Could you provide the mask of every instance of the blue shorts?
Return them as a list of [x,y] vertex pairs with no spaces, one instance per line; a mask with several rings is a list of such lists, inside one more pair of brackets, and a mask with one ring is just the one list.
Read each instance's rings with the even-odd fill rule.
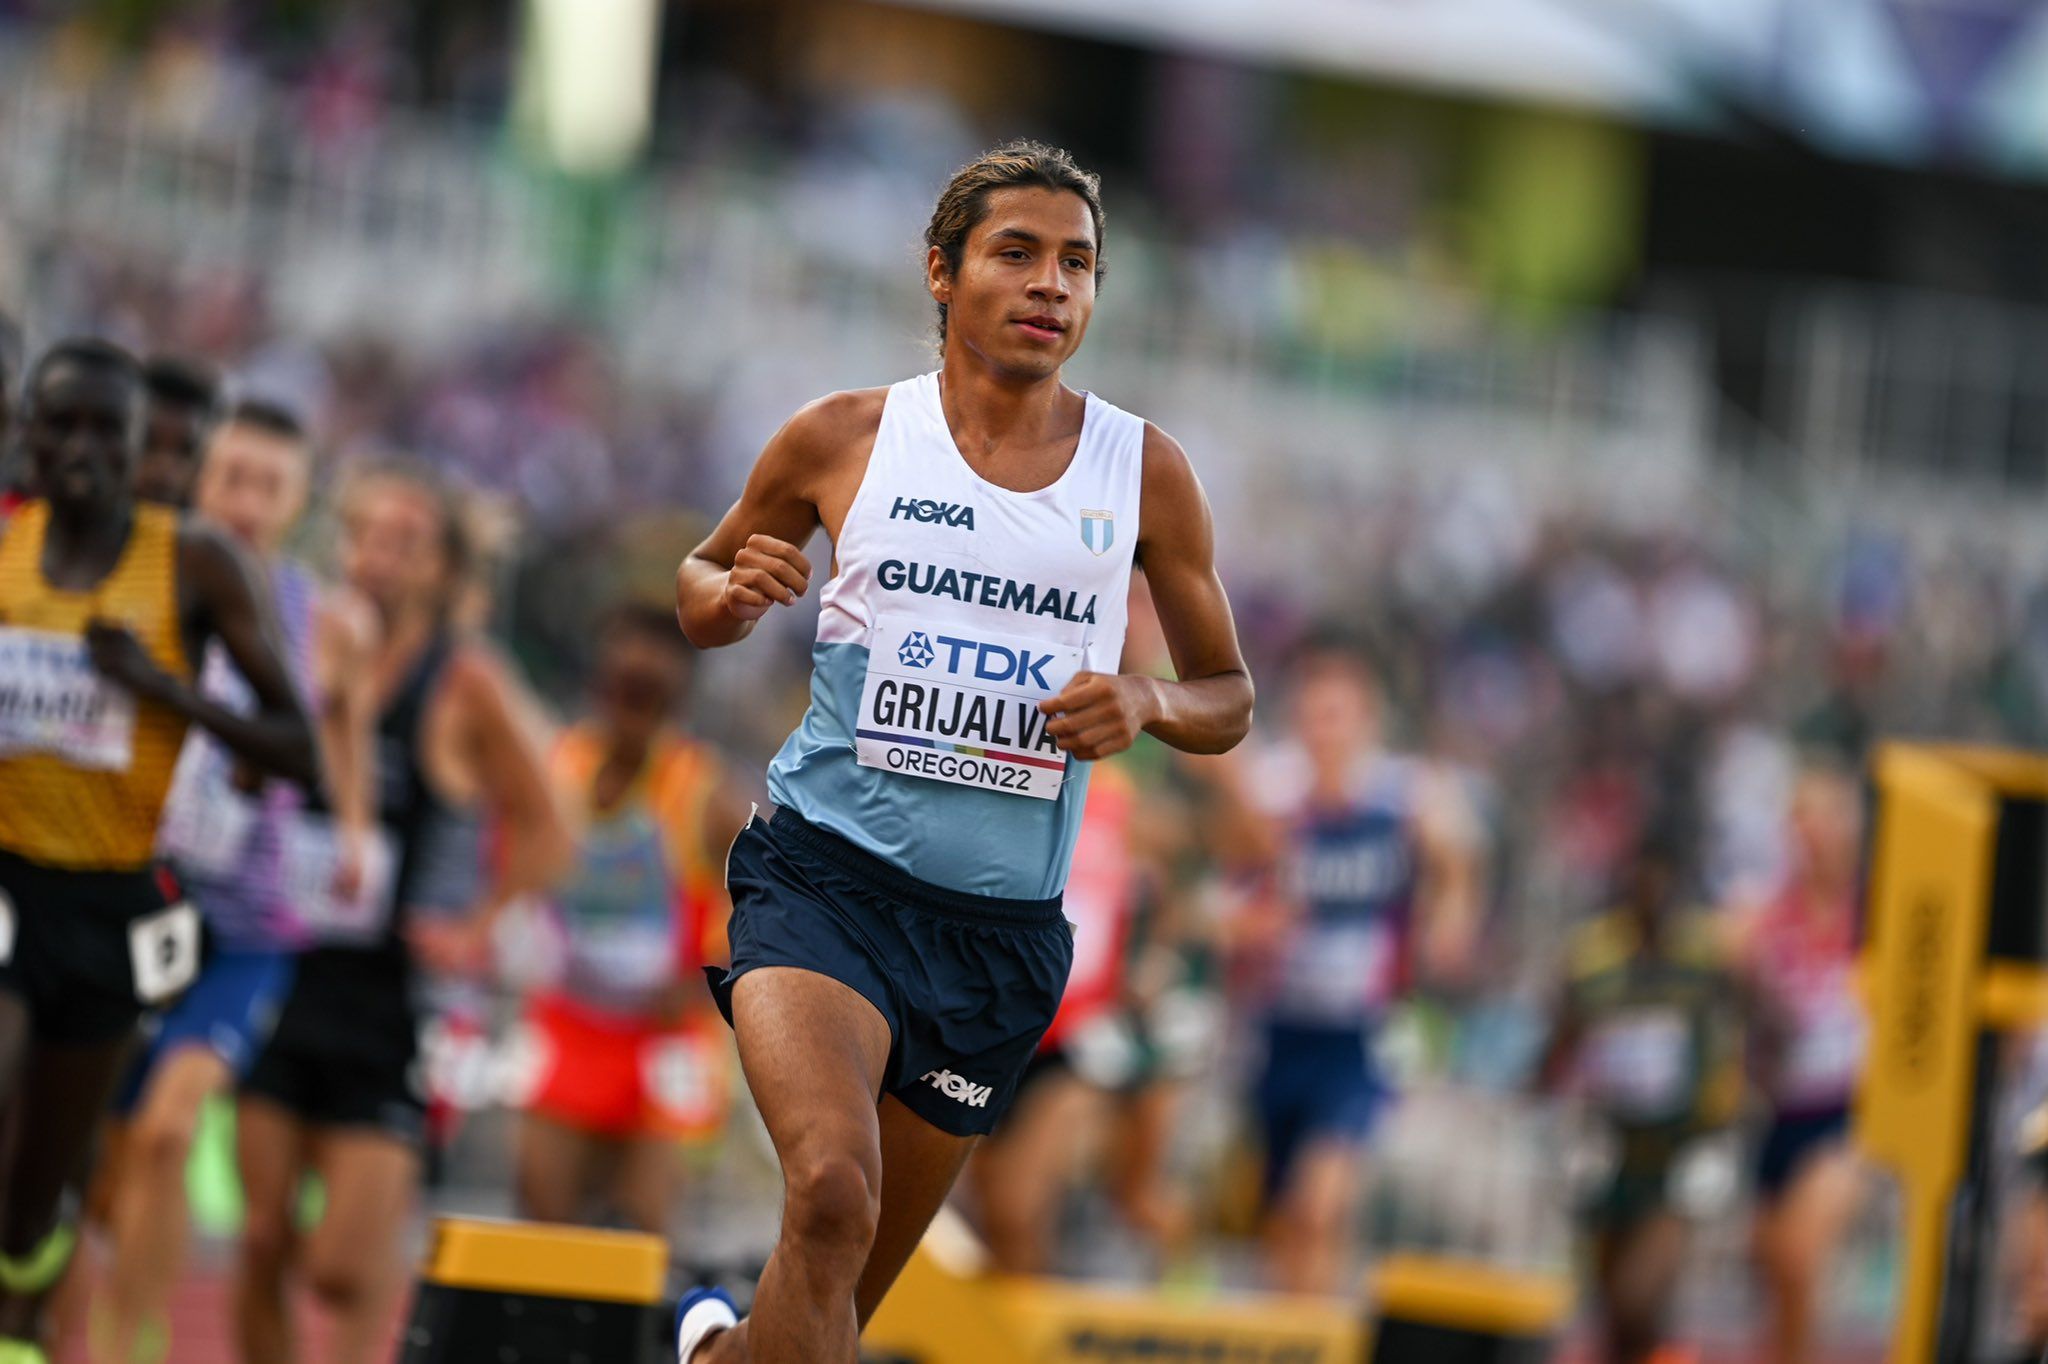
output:
[[987,1134],[1010,1105],[1022,1074],[1056,1012],[1072,960],[1072,931],[1057,900],[1010,900],[953,891],[921,881],[784,809],[767,824],[757,818],[740,833],[728,858],[730,969],[707,968],[716,1001],[730,1023],[732,986],[748,972],[763,967],[795,967],[828,976],[858,991],[881,1013],[891,1030],[892,1046],[881,1088],[941,1131],[960,1136]]
[[1327,1141],[1363,1146],[1392,1102],[1395,1093],[1384,1080],[1373,1057],[1368,1027],[1330,1028],[1274,1022],[1265,1027],[1265,1056],[1251,1096],[1265,1142],[1264,1192],[1269,1203],[1285,1190],[1303,1150],[1314,1142]]
[[1838,1144],[1848,1134],[1849,1109],[1844,1106],[1807,1114],[1777,1117],[1771,1123],[1759,1148],[1756,1166],[1756,1180],[1759,1191],[1767,1201],[1778,1198],[1817,1151]]
[[280,950],[222,947],[209,959],[186,994],[146,1032],[147,1045],[131,1066],[117,1097],[116,1109],[123,1117],[133,1113],[160,1058],[183,1046],[201,1045],[217,1054],[238,1081],[246,1075],[267,1042],[291,987],[296,965],[294,954]]

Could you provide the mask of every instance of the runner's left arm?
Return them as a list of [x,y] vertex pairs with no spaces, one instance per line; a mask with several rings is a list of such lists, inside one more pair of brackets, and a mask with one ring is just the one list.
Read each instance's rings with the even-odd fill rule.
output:
[[501,911],[520,897],[549,888],[568,870],[574,854],[572,838],[548,775],[543,722],[503,663],[482,646],[470,645],[456,651],[446,674],[449,693],[436,702],[460,717],[461,739],[477,785],[499,827],[502,855],[491,863],[489,881],[477,903],[461,918],[417,918],[406,930],[412,948],[430,968],[451,973],[476,973],[488,967],[493,926]]
[[1254,686],[1241,652],[1229,604],[1214,564],[1214,526],[1209,504],[1184,450],[1170,437],[1148,424],[1145,435],[1140,534],[1136,552],[1153,597],[1178,681],[1138,675],[1082,672],[1059,694],[1040,705],[1053,718],[1046,727],[1062,748],[1085,760],[1095,760],[1129,748],[1141,730],[1186,753],[1219,753],[1234,747],[1249,731],[1254,701]]
[[289,675],[280,635],[261,576],[251,561],[219,532],[189,522],[180,532],[178,548],[179,591],[188,649],[217,637],[256,697],[256,712],[245,716],[207,699],[195,684],[161,670],[127,627],[102,620],[88,626],[87,641],[96,669],[143,699],[162,704],[215,735],[238,758],[267,773],[312,788],[321,781],[321,764],[313,730]]
[[347,588],[333,588],[323,593],[314,618],[314,689],[318,705],[317,730],[329,785],[329,804],[349,846],[350,864],[343,875],[351,880],[361,872],[362,847],[376,818],[375,734],[377,711],[375,656],[378,626],[369,604]]
[[1439,983],[1448,983],[1463,975],[1472,962],[1484,900],[1478,822],[1453,772],[1431,767],[1420,777],[1415,823],[1421,877],[1418,887],[1419,944],[1425,975]]

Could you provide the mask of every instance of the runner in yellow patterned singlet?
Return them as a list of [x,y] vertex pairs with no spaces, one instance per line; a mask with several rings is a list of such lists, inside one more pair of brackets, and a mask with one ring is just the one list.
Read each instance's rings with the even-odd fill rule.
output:
[[[0,1123],[14,1122],[18,1136],[0,1184],[0,1364],[39,1364],[42,1301],[63,1270],[76,1239],[65,1213],[86,1176],[91,1132],[107,1104],[139,1015],[183,990],[195,974],[201,949],[198,916],[168,893],[152,866],[156,829],[186,726],[196,722],[217,736],[249,770],[312,785],[320,778],[313,735],[290,681],[256,570],[217,532],[134,500],[130,480],[142,437],[142,379],[137,363],[117,346],[70,340],[44,354],[29,378],[22,438],[37,499],[0,521]],[[199,696],[190,663],[217,637],[257,697],[256,713],[241,716]]]

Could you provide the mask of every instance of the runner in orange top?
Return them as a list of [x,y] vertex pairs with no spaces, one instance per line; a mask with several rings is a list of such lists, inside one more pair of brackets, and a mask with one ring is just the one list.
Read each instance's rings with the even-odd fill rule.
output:
[[591,1194],[630,1225],[659,1235],[666,1231],[678,1184],[677,1141],[716,1134],[726,1115],[731,1053],[702,982],[701,966],[724,955],[723,851],[746,819],[711,749],[684,736],[674,724],[689,686],[692,652],[666,608],[629,605],[615,609],[602,636],[591,717],[563,734],[551,755],[550,772],[563,807],[578,828],[575,869],[551,900],[563,951],[560,978],[532,1001],[527,1017],[534,1069],[519,1144],[516,1181],[522,1213],[544,1221],[585,1220]]

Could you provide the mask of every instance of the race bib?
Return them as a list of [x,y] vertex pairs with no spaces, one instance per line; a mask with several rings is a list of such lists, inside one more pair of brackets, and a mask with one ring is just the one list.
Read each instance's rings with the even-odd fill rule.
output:
[[1282,988],[1287,1012],[1347,1020],[1384,1006],[1391,994],[1393,934],[1385,919],[1376,917],[1369,922],[1315,925],[1306,929],[1289,954]]
[[250,834],[260,814],[255,801],[232,786],[227,764],[212,745],[201,740],[187,743],[182,751],[158,836],[158,849],[185,870],[218,880],[244,870]]
[[1832,1098],[1853,1090],[1865,1052],[1866,1026],[1858,1001],[1845,990],[1822,993],[1801,1011],[1796,1033],[1790,1045],[1781,1082],[1782,1099]]
[[863,766],[1038,799],[1056,799],[1066,776],[1067,756],[1046,732],[1047,718],[1037,704],[1062,690],[1081,667],[1081,649],[964,627],[932,626],[909,615],[880,616],[870,635],[870,653],[856,734],[857,761]]
[[200,920],[192,905],[183,902],[133,921],[129,931],[132,975],[138,1002],[155,1005],[183,991],[197,975],[200,956]]
[[391,840],[383,828],[370,829],[355,895],[343,896],[336,887],[342,864],[342,843],[333,820],[325,816],[296,811],[283,821],[280,840],[280,892],[313,940],[325,944],[366,944],[380,939],[389,921],[395,862]]
[[85,640],[79,636],[24,629],[0,628],[0,756],[37,752],[51,754],[80,769],[125,771],[131,763],[136,710],[134,696],[98,673],[91,664]]
[[1615,1117],[1648,1121],[1667,1119],[1684,1112],[1689,1105],[1692,1068],[1692,1044],[1684,1016],[1673,1009],[1639,1009],[1625,1012],[1599,1025],[1589,1042],[1588,1071],[1593,1094]]
[[656,992],[670,983],[676,975],[676,949],[673,935],[665,925],[630,923],[585,926],[572,944],[571,980],[592,988],[594,992],[632,997]]
[[702,1033],[681,1033],[652,1037],[642,1047],[639,1058],[644,1092],[667,1126],[687,1131],[715,1128],[723,1115],[726,1096],[724,1056]]

